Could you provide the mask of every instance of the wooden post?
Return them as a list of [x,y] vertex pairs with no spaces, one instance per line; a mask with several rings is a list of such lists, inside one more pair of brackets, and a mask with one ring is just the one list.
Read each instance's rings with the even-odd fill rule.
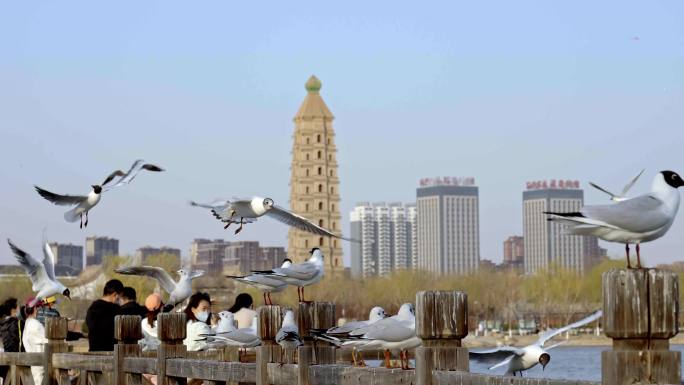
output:
[[257,309],[258,318],[257,335],[262,341],[261,346],[256,347],[256,385],[268,385],[268,363],[273,362],[280,358],[280,347],[275,342],[275,337],[277,333],[282,325],[283,316],[281,307],[277,305],[270,305],[266,306],[262,306]]
[[67,319],[62,317],[49,317],[45,319],[45,329],[46,337],[48,341],[44,348],[44,366],[45,370],[44,377],[45,377],[44,384],[49,385],[57,385],[58,381],[58,373],[54,369],[52,363],[52,353],[62,353],[68,351],[68,346],[66,342],[67,330]]
[[678,304],[679,292],[677,275],[669,271],[654,269],[613,269],[603,274],[602,279],[604,312],[603,319],[605,335],[613,339],[613,349],[602,353],[602,384],[607,385],[624,385],[638,383],[672,384],[681,382],[681,352],[669,351],[669,340],[678,333]]
[[310,333],[310,329],[328,329],[335,326],[336,322],[335,311],[335,304],[331,302],[310,302],[312,303],[299,302],[298,323],[299,333],[306,346],[310,346],[314,348],[313,355],[313,364],[335,364],[336,360],[335,352],[336,348],[328,343],[314,340]]
[[157,332],[160,343],[157,353],[157,384],[162,385],[185,385],[188,381],[184,378],[179,378],[167,377],[166,372],[166,360],[173,358],[185,358],[187,353],[186,346],[182,343],[186,336],[186,317],[184,313],[159,313],[157,320]]
[[[114,346],[113,363],[113,385],[126,385],[128,382],[127,376],[123,369],[124,357],[141,357],[142,349],[138,342],[143,336],[141,326],[141,317],[133,315],[115,316],[115,330],[114,336],[118,343]],[[142,374],[129,374],[135,379],[131,379],[136,383],[142,383]]]
[[461,346],[461,341],[468,333],[467,294],[457,291],[422,291],[416,294],[416,336],[422,340],[422,346],[416,349],[416,385],[432,385],[433,381],[432,370],[452,370],[469,371],[468,349]]

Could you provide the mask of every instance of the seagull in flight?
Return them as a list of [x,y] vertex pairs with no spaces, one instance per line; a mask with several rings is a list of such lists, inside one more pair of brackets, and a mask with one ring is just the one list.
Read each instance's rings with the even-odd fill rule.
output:
[[303,231],[323,236],[332,237],[348,241],[359,242],[354,240],[342,237],[316,224],[304,217],[287,210],[275,204],[272,198],[253,197],[253,198],[216,201],[216,202],[205,204],[190,201],[190,206],[200,207],[209,209],[214,217],[225,224],[224,229],[226,229],[232,224],[238,224],[239,226],[235,231],[235,235],[241,232],[244,224],[255,222],[259,218],[263,216],[268,216],[287,225]]
[[622,191],[619,195],[611,192],[603,188],[592,182],[588,182],[591,186],[609,195],[611,200],[617,202],[623,201],[628,199],[626,196],[627,192],[629,191],[639,178],[643,174],[645,170],[642,169],[640,173],[635,176],[627,185],[625,185]]
[[527,370],[541,363],[543,369],[547,366],[551,359],[548,350],[558,346],[564,342],[552,345],[546,348],[543,347],[549,340],[558,335],[574,328],[580,327],[601,317],[603,313],[600,310],[581,320],[558,329],[553,329],[541,334],[536,342],[530,345],[520,348],[509,346],[503,346],[490,350],[477,352],[471,351],[468,358],[477,362],[488,364],[495,364],[488,369],[493,369],[507,365],[507,370],[505,374],[515,376],[517,372],[522,376],[523,371]]
[[298,296],[299,302],[306,302],[304,299],[304,287],[317,283],[324,277],[324,269],[323,262],[324,256],[322,251],[318,248],[311,249],[311,257],[305,262],[297,264],[292,264],[287,267],[276,268],[269,270],[252,271],[252,275],[259,275],[283,282],[290,285],[298,287]]
[[53,296],[60,293],[70,300],[70,290],[56,279],[54,268],[55,258],[47,240],[44,240],[43,251],[43,260],[39,261],[15,245],[8,238],[8,243],[11,250],[17,260],[29,276],[32,283],[32,290],[37,293],[35,297],[36,301],[40,300]]
[[[91,185],[92,190],[86,195],[63,195],[54,193],[37,186],[33,186],[40,196],[52,203],[56,205],[69,206],[76,206],[64,214],[65,221],[74,222],[80,218],[80,228],[87,227],[88,223],[88,212],[99,203],[102,193],[127,184],[131,182],[142,169],[154,172],[160,172],[165,170],[155,165],[146,163],[142,160],[136,160],[128,171],[116,170],[106,177],[104,181],[101,185]],[[113,182],[116,177],[120,177],[114,184],[107,186],[109,183]],[[85,224],[82,220],[85,213]]]
[[[254,287],[262,291],[265,305],[273,305],[270,294],[284,291],[288,284],[280,280],[269,277],[263,274],[251,274],[246,276],[238,276],[226,275],[226,277],[234,280]],[[292,265],[292,261],[288,258],[283,261],[283,262],[280,268],[288,268]]]
[[174,306],[186,300],[192,293],[192,280],[204,275],[204,271],[200,270],[196,271],[190,271],[182,269],[177,271],[179,277],[179,281],[174,281],[168,273],[162,268],[150,266],[130,266],[128,267],[121,267],[115,270],[116,273],[127,275],[147,276],[156,279],[160,285],[169,295],[168,303]]
[[561,223],[567,226],[567,233],[577,235],[592,235],[609,242],[616,242],[625,244],[627,267],[631,268],[629,253],[629,244],[636,244],[637,268],[641,268],[640,255],[640,244],[658,239],[667,233],[675,218],[679,208],[680,198],[678,188],[684,186],[684,180],[674,171],[662,171],[654,177],[650,193],[620,201],[614,204],[585,206],[578,212],[544,212],[549,215],[548,220]]

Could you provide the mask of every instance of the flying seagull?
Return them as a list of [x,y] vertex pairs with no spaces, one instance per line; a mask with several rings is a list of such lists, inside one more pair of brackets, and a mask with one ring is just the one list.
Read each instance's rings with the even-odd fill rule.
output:
[[200,270],[196,271],[178,270],[179,278],[177,282],[173,280],[169,274],[162,268],[150,266],[130,266],[116,269],[114,272],[125,275],[134,275],[151,277],[157,280],[162,288],[169,294],[169,298],[168,303],[174,306],[186,300],[192,293],[192,280],[203,275],[204,271]]
[[[271,278],[263,274],[251,274],[246,276],[238,276],[226,275],[227,278],[230,278],[239,282],[250,285],[262,291],[265,305],[273,305],[270,294],[281,292],[286,289],[287,285],[288,284],[278,279]],[[292,265],[292,261],[288,258],[283,261],[283,262],[280,268],[288,268]]]
[[205,208],[210,210],[213,216],[225,224],[224,228],[226,229],[232,224],[238,224],[239,226],[235,231],[235,235],[241,232],[244,224],[251,223],[257,220],[258,218],[266,215],[287,225],[303,231],[323,236],[332,237],[349,241],[359,242],[354,240],[342,237],[314,223],[306,218],[291,212],[275,204],[271,198],[254,197],[250,199],[239,199],[219,201],[207,204],[203,204],[191,201],[189,205]]
[[635,176],[627,185],[625,185],[622,191],[619,195],[611,192],[603,188],[592,182],[589,182],[590,185],[595,188],[609,195],[611,200],[617,202],[623,201],[628,199],[626,196],[627,192],[629,191],[639,178],[643,174],[645,170],[642,169],[640,173]]
[[17,260],[29,276],[32,283],[32,290],[37,293],[35,297],[36,301],[40,300],[53,296],[60,293],[70,300],[70,290],[57,280],[55,276],[54,265],[55,257],[47,241],[44,241],[43,250],[43,260],[39,261],[15,245],[8,238],[8,243],[11,250]]
[[[56,205],[69,206],[76,206],[64,214],[65,221],[74,222],[80,218],[80,228],[87,227],[88,223],[88,212],[99,203],[102,193],[111,189],[125,185],[131,182],[142,169],[155,172],[165,171],[156,165],[146,163],[142,160],[136,160],[128,171],[117,170],[108,175],[101,185],[92,185],[92,190],[86,195],[63,195],[54,193],[37,186],[33,186],[39,195],[50,202]],[[116,177],[121,177],[113,185],[107,186],[107,184],[113,181]],[[85,213],[85,224],[82,220]]]
[[324,256],[322,252],[318,247],[311,250],[311,257],[305,262],[297,264],[292,264],[287,267],[276,268],[269,270],[252,271],[252,274],[259,275],[280,281],[290,285],[298,287],[298,298],[300,302],[306,302],[304,299],[304,287],[317,283],[324,277],[324,269],[323,262]]
[[557,212],[544,212],[549,215],[548,220],[566,224],[568,233],[576,235],[592,235],[609,242],[625,243],[627,267],[631,268],[629,256],[629,244],[636,244],[637,268],[641,268],[640,257],[640,243],[652,241],[665,235],[674,221],[679,207],[680,197],[677,188],[684,185],[684,181],[677,173],[670,171],[661,171],[654,179],[649,193],[608,205],[585,206],[578,212],[561,213]]
[[536,342],[523,348],[518,348],[510,346],[503,346],[490,350],[477,352],[471,351],[468,358],[477,362],[488,364],[494,364],[489,369],[494,369],[502,366],[507,365],[506,375],[511,375],[515,376],[518,372],[522,377],[522,372],[535,366],[540,363],[543,369],[547,366],[550,361],[551,357],[547,351],[563,343],[554,344],[545,349],[544,344],[557,335],[558,335],[571,329],[579,327],[596,320],[602,316],[602,312],[600,310],[581,320],[558,329],[550,330],[541,334]]

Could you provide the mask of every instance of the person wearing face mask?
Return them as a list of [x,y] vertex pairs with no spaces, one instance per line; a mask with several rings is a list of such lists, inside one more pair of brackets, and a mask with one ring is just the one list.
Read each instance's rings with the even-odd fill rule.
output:
[[212,334],[208,321],[210,317],[211,300],[208,293],[197,292],[190,297],[188,304],[184,310],[187,318],[186,338],[184,342],[188,351],[196,351],[203,350],[207,345],[206,341],[200,341],[206,338],[201,335]]
[[122,282],[116,279],[107,282],[103,290],[103,296],[99,299],[93,302],[87,311],[86,318],[86,323],[88,330],[89,351],[113,351],[116,342],[114,338],[114,321],[116,316],[120,314],[120,299],[124,290],[124,286]]

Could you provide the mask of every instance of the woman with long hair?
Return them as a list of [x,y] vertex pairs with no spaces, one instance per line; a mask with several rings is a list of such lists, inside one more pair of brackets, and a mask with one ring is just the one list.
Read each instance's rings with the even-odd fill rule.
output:
[[229,311],[234,314],[234,317],[238,324],[238,328],[249,328],[256,313],[252,308],[253,304],[253,299],[249,294],[245,293],[241,293],[235,298],[235,302]]
[[[26,352],[32,353],[43,352],[44,346],[48,341],[45,335],[45,327],[40,323],[36,317],[39,308],[43,305],[42,301],[31,298],[26,302],[25,314],[26,312],[26,323],[22,337],[23,344]],[[31,366],[31,372],[35,384],[41,384],[44,376],[44,366]]]
[[141,326],[144,338],[141,341],[144,351],[151,350],[156,350],[160,343],[157,337],[157,326],[156,324],[157,316],[162,310],[164,305],[161,297],[158,293],[153,293],[148,296],[145,301],[145,307],[147,311],[145,318],[142,319]]
[[209,325],[211,305],[211,301],[209,293],[197,292],[189,298],[188,304],[184,310],[187,320],[186,338],[184,342],[188,351],[198,351],[204,349],[207,345],[206,341],[201,341],[206,338],[201,335],[213,334]]

